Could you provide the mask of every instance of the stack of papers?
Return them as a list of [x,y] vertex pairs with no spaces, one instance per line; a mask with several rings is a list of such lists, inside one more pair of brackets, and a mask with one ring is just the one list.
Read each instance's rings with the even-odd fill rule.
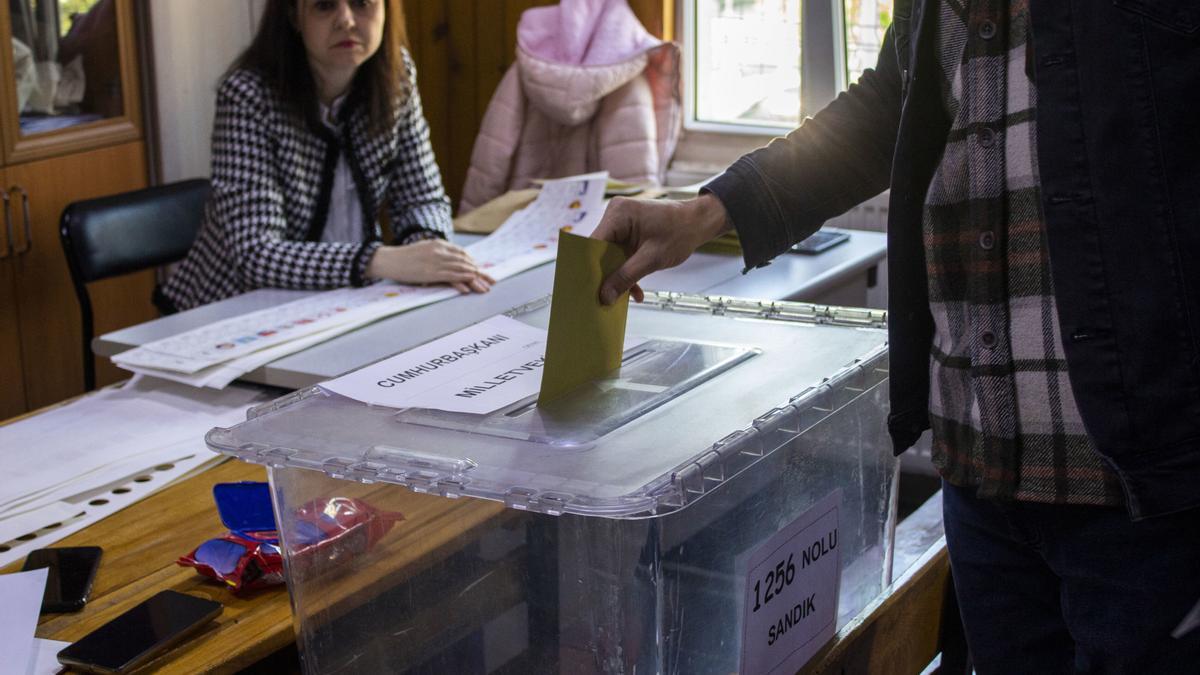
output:
[[[197,387],[223,388],[240,376],[263,365],[388,316],[456,296],[458,292],[445,286],[410,286],[388,282],[363,288],[334,290],[275,307],[228,319],[136,348],[113,357],[115,364],[136,373],[151,375]],[[478,265],[498,282],[554,259],[560,230],[586,235],[594,230],[603,214],[606,172],[548,182],[530,205],[512,215],[494,234],[466,248]]]
[[102,390],[74,402],[0,428],[0,447],[4,447],[5,481],[0,482],[0,547],[0,566],[23,558],[29,551],[46,546],[164,487],[173,480],[217,459],[206,449],[203,435],[214,426],[230,426],[245,419],[247,409],[270,398],[259,389],[239,386],[222,391],[200,391],[183,385],[137,377],[121,388]]

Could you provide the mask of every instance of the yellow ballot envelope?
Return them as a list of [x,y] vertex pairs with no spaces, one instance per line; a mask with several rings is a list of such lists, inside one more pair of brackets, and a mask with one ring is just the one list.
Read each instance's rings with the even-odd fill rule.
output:
[[572,234],[564,230],[560,232],[544,368],[538,403],[544,405],[583,384],[618,368],[622,359],[629,295],[625,293],[609,306],[602,305],[598,298],[600,284],[606,276],[620,267],[626,259],[625,253],[617,246],[608,242]]

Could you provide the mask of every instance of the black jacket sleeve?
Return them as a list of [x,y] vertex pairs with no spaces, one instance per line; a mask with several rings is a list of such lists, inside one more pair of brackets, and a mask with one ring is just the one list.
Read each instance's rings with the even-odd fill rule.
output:
[[875,68],[867,70],[859,80],[813,117],[804,121],[796,130],[738,159],[728,170],[704,187],[723,203],[740,238],[747,268],[760,267],[795,243],[812,234],[825,222],[888,188],[900,117],[902,75],[897,64],[893,30],[888,30]]

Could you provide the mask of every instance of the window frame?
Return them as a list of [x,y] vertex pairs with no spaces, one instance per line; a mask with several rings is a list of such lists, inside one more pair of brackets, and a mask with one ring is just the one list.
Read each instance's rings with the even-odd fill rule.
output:
[[[807,0],[801,3],[801,89],[799,119],[803,120],[829,103],[847,86],[844,5],[844,0]],[[796,126],[706,121],[697,119],[697,24],[698,20],[697,3],[705,0],[678,0],[683,53],[684,130],[688,132],[711,134],[771,137],[783,135]]]

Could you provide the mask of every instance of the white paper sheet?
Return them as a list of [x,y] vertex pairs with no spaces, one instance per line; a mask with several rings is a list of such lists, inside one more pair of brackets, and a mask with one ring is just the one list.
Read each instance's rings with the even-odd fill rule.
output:
[[255,388],[237,387],[224,391],[198,390],[182,385],[143,378],[132,381],[123,388],[103,390],[72,403],[0,428],[0,448],[4,448],[5,480],[0,482],[0,511],[30,495],[59,486],[81,476],[151,450],[163,448],[188,440],[201,442],[205,433],[214,426],[228,426],[243,420],[248,407],[267,398]]
[[[38,525],[35,538],[24,541],[10,540],[2,543],[10,549],[0,553],[0,567],[24,559],[32,550],[50,546],[66,537],[127,507],[180,479],[227,459],[210,451],[200,442],[191,443],[161,450],[160,453],[150,453],[144,459],[149,463],[131,470],[126,468],[115,480],[83,489],[69,484],[59,491],[69,495],[60,499],[63,503],[73,505],[82,514],[65,521],[49,520]],[[59,526],[49,530],[43,529],[52,523]],[[138,481],[133,479],[148,476],[150,480]]]
[[[167,464],[202,451],[208,455],[207,448],[201,439],[189,439],[183,442],[161,447],[155,447],[84,473],[65,477],[62,481],[49,488],[25,495],[8,503],[0,517],[0,528],[10,519],[56,503],[79,504],[77,496],[107,485],[123,483],[148,472],[154,473],[155,467]],[[42,521],[41,526],[57,521],[56,517]],[[0,543],[8,541],[0,538]]]
[[77,506],[61,502],[53,502],[0,520],[0,544],[35,531],[53,523],[66,521],[81,513],[81,509]]
[[450,411],[484,413],[494,411],[539,390],[546,332],[505,316],[496,316],[465,329],[323,384],[323,388],[360,401],[397,408],[416,406]]
[[69,645],[69,642],[34,638],[29,664],[25,675],[55,675],[63,670],[64,666],[57,661],[57,653]]
[[[250,370],[382,318],[456,296],[457,292],[445,286],[421,287],[385,282],[364,288],[335,290],[217,322],[115,355],[112,362],[125,369],[199,387],[221,388]],[[594,230],[603,214],[606,171],[547,182],[531,205],[513,215],[494,234],[466,248],[479,266],[498,281],[554,259],[559,232],[563,228],[584,236]]]
[[30,663],[34,645],[34,635],[48,576],[48,570],[44,568],[25,572],[0,575],[0,599],[3,603],[4,611],[0,613],[0,664],[11,664],[18,672]]

